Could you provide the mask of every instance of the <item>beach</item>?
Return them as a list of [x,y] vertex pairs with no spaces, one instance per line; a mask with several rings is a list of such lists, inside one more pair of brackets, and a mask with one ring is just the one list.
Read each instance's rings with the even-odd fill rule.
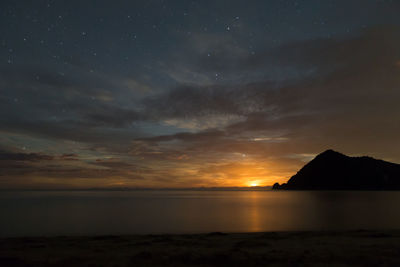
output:
[[104,236],[90,236],[29,237],[7,238],[0,239],[0,266],[261,266],[265,265],[276,266],[309,265],[324,266],[328,265],[353,266],[400,265],[400,230],[370,231],[358,230],[355,231],[285,232],[242,233],[222,233],[218,232],[205,234]]

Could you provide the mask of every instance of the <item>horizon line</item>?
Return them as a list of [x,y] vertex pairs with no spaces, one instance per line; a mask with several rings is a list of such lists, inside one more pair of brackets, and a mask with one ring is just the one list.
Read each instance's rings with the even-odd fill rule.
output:
[[229,187],[124,187],[102,188],[0,188],[0,192],[9,191],[174,191],[172,190],[179,191],[188,191],[192,190],[193,191],[256,191],[271,190],[273,185],[267,186],[247,186],[239,187],[241,186],[233,187],[235,186]]

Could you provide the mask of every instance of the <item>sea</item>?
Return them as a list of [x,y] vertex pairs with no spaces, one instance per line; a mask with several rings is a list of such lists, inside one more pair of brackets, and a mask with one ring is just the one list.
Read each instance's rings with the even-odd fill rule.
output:
[[160,234],[188,234],[218,232],[254,232],[277,231],[358,230],[375,230],[400,229],[400,191],[275,191],[267,190],[263,191],[169,190],[134,190],[132,191],[22,191],[0,192],[0,237],[40,236],[101,235]]

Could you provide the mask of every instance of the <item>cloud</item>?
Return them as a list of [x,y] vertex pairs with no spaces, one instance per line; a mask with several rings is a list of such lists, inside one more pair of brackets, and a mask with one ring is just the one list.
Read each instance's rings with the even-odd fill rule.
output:
[[55,158],[52,156],[46,155],[38,153],[15,153],[4,151],[0,151],[0,161],[30,161],[32,162],[37,161],[41,161],[45,160],[47,161],[52,160]]
[[[90,154],[90,160],[73,155],[17,152],[1,151],[2,177],[24,177],[31,179],[35,177],[59,178],[66,183],[75,179],[91,179],[105,186],[107,180],[134,186],[140,184],[132,181],[141,181],[142,185],[161,186],[171,183],[178,186],[232,184],[247,175],[261,177],[272,182],[272,177],[280,182],[302,165],[309,156],[329,148],[337,149],[349,154],[367,154],[399,162],[400,158],[397,150],[400,127],[395,118],[400,116],[398,101],[400,97],[400,45],[399,28],[383,26],[366,30],[357,36],[297,41],[258,51],[256,57],[232,46],[232,39],[198,35],[197,53],[186,58],[184,52],[176,66],[204,76],[204,81],[189,83],[184,79],[175,86],[152,91],[138,82],[78,74],[66,77],[47,70],[17,69],[2,70],[0,82],[5,90],[0,93],[0,112],[7,115],[0,118],[0,130],[9,134],[16,133],[42,138],[78,141],[87,145],[84,152]],[[214,71],[225,73],[228,81],[209,79]],[[214,49],[214,56],[211,60],[206,52]],[[139,87],[138,93],[132,93],[132,87]],[[248,174],[246,168],[259,170]],[[147,130],[141,123],[150,124]],[[278,78],[274,78],[276,72],[280,73]]]
[[[397,89],[398,82],[399,38],[397,28],[381,27],[370,29],[356,37],[336,39],[319,39],[288,43],[272,49],[268,48],[255,57],[238,49],[232,47],[232,39],[228,36],[195,35],[197,56],[209,60],[205,52],[212,48],[225,56],[216,56],[211,61],[233,75],[250,70],[257,72],[266,77],[271,66],[291,70],[287,77],[293,77],[292,72],[302,72],[302,68],[311,70],[310,74],[282,82],[270,79],[253,82],[199,84],[182,84],[151,96],[132,94],[132,84],[136,87],[137,82],[130,81],[127,87],[125,78],[121,83],[94,75],[83,75],[76,72],[71,75],[62,75],[43,69],[23,68],[1,69],[1,81],[6,91],[1,94],[2,112],[8,112],[8,116],[2,118],[2,128],[11,131],[38,132],[50,136],[76,140],[78,134],[81,141],[103,140],[103,136],[117,132],[111,128],[121,129],[119,139],[127,140],[122,133],[126,130],[140,135],[140,128],[133,129],[137,122],[146,121],[154,123],[171,122],[181,128],[189,120],[212,120],[219,117],[225,120],[225,124],[256,125],[260,128],[265,128],[269,125],[282,125],[281,121],[294,116],[301,121],[319,118],[312,115],[318,113],[321,117],[336,112],[349,112],[355,114],[360,108],[379,109],[379,105],[391,108],[396,112],[393,99],[398,96]],[[208,71],[212,66],[200,64],[201,60],[188,59],[185,64],[188,70]],[[20,114],[30,114],[29,120]],[[203,125],[198,125],[197,129],[207,129]],[[222,65],[229,61],[229,68]],[[386,94],[382,94],[383,87]]]
[[166,142],[175,140],[192,141],[200,141],[204,139],[215,138],[217,138],[225,136],[225,133],[222,131],[214,130],[212,131],[205,131],[197,133],[182,132],[171,135],[166,135],[153,137],[141,138],[137,139],[138,141],[155,142]]
[[[145,113],[141,113],[134,107],[139,95],[143,96],[140,89],[135,89],[139,84],[130,79],[128,86],[126,80],[120,80],[115,77],[90,73],[86,70],[74,68],[69,68],[67,73],[57,73],[48,67],[44,67],[38,66],[19,66],[0,69],[0,84],[3,89],[0,93],[0,112],[8,115],[0,117],[0,130],[4,132],[34,136],[40,138],[45,138],[76,141],[90,144],[107,143],[125,143],[141,134],[139,129],[133,124],[146,118]],[[110,141],[110,136],[114,137]]]
[[[210,136],[206,130],[186,138],[181,134],[154,137],[146,140],[151,142],[177,140],[192,148],[194,143],[201,142],[202,153],[211,153],[216,150],[229,152],[250,150],[253,145],[251,141],[246,141],[239,150],[242,136],[248,136],[253,139],[260,135],[265,135],[267,139],[278,138],[282,141],[277,144],[269,144],[264,149],[272,154],[296,153],[317,153],[328,146],[335,147],[350,153],[372,153],[378,155],[397,155],[397,160],[400,160],[393,147],[398,142],[395,136],[400,134],[400,129],[394,118],[400,116],[397,101],[400,97],[400,71],[398,67],[398,61],[400,57],[400,43],[399,28],[383,26],[369,29],[355,37],[308,40],[286,44],[265,53],[255,61],[250,58],[239,60],[246,69],[252,66],[256,68],[271,62],[296,68],[309,68],[314,70],[312,75],[289,81],[283,85],[272,81],[267,81],[234,85],[214,85],[210,86],[196,85],[181,86],[147,100],[146,105],[154,113],[153,117],[186,119],[205,116],[230,115],[239,115],[245,118],[218,129],[223,135]],[[241,70],[242,65],[237,63],[237,71]]]
[[129,185],[145,178],[140,173],[145,173],[146,169],[118,159],[99,159],[90,161],[81,158],[74,154],[51,155],[42,153],[30,153],[7,151],[2,150],[0,153],[0,186],[3,188],[13,188],[16,186],[24,188],[46,188],[50,189],[59,188],[102,188],[113,186],[117,182],[121,185]]
[[323,111],[357,111],[359,107],[364,105],[366,99],[376,105],[385,105],[385,101],[392,104],[393,97],[398,95],[399,78],[396,63],[400,57],[400,40],[398,28],[386,27],[368,29],[359,36],[348,39],[318,39],[286,44],[266,53],[255,61],[250,58],[240,61],[246,64],[238,64],[238,72],[246,65],[259,66],[260,62],[272,62],[276,65],[286,65],[296,68],[311,68],[315,70],[312,76],[291,81],[283,86],[272,81],[266,81],[236,85],[197,87],[189,86],[177,88],[160,97],[166,102],[161,106],[169,116],[193,116],[205,114],[253,114],[261,111],[276,116],[283,116],[290,113],[306,114]]

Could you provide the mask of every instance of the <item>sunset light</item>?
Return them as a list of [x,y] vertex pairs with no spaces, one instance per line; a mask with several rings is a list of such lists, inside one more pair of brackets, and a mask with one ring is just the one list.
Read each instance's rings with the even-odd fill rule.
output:
[[[260,1],[256,4],[236,3],[230,12],[223,12],[217,1],[210,1],[210,6],[202,1],[161,1],[153,6],[157,1],[121,1],[110,9],[109,2],[100,0],[94,11],[86,14],[83,1],[43,1],[55,3],[47,5],[25,1],[3,0],[1,10],[9,10],[3,15],[2,44],[0,51],[0,189],[95,189],[258,187],[284,183],[317,154],[329,148],[351,155],[369,155],[399,163],[398,144],[400,131],[394,119],[399,116],[400,80],[400,28],[383,23],[391,16],[385,13],[381,21],[367,22],[350,16],[351,25],[342,28],[342,24],[327,26],[329,19],[316,19],[319,23],[310,23],[309,14],[301,21],[300,11],[315,10],[310,2],[307,9],[296,1],[286,10],[288,23],[277,22],[275,17],[285,1]],[[380,7],[386,6],[396,20],[398,6],[390,1],[373,1]],[[348,8],[348,4],[338,4],[337,10]],[[250,9],[257,17],[241,12]],[[260,25],[269,25],[268,35]],[[370,140],[380,140],[379,146]],[[70,9],[79,13],[69,14]]]
[[0,0],[0,266],[189,266],[332,265],[373,265],[400,266],[400,184],[400,0],[271,0],[267,1],[221,0],[115,0]]

